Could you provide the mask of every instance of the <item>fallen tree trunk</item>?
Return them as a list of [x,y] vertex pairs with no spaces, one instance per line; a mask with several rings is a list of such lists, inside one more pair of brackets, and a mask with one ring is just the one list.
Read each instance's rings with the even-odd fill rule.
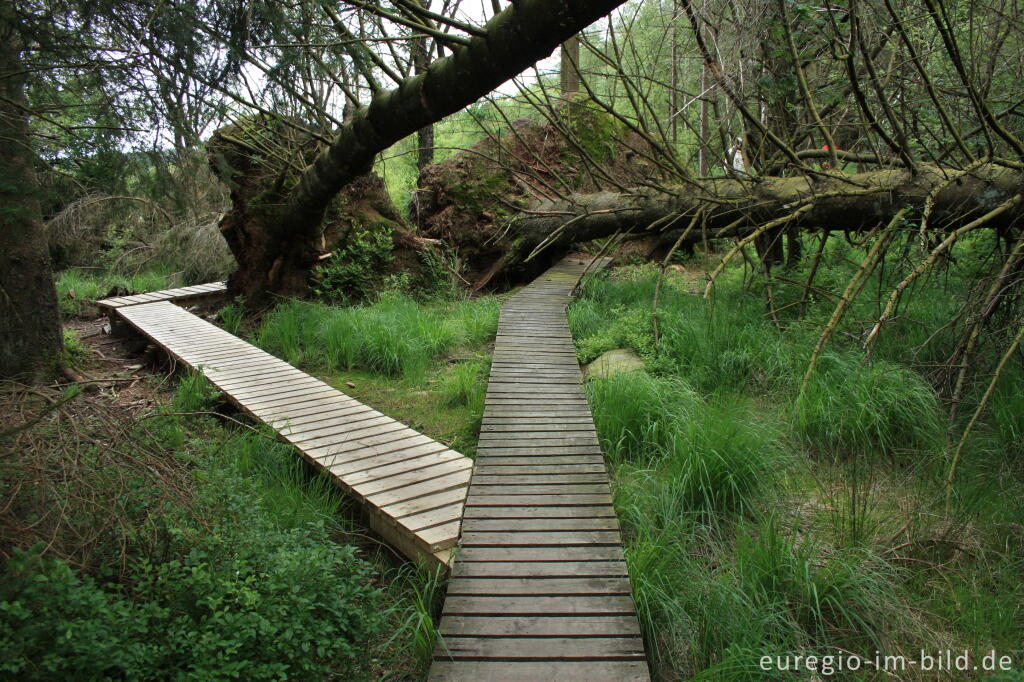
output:
[[[923,165],[916,176],[901,168],[828,178],[744,177],[713,179],[658,191],[606,192],[572,196],[569,200],[542,200],[509,222],[504,257],[479,285],[488,283],[500,272],[509,273],[543,250],[556,254],[567,250],[571,245],[620,233],[678,233],[696,213],[701,211],[700,229],[692,230],[681,243],[694,243],[705,239],[745,237],[752,234],[767,222],[783,220],[787,227],[854,232],[868,230],[892,218],[900,209],[911,207],[915,216],[926,219],[929,230],[950,230],[986,215],[1024,191],[1024,171],[1002,165],[983,164],[969,173]],[[1024,208],[1019,201],[986,221],[983,226],[1008,233],[1018,227]]]

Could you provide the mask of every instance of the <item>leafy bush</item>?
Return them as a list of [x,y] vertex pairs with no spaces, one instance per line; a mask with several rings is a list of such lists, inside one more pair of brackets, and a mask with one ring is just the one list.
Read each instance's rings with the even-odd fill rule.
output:
[[281,530],[248,518],[205,534],[176,529],[173,534],[193,548],[181,558],[159,563],[139,562],[132,571],[134,581],[127,593],[114,585],[102,585],[90,577],[77,575],[62,561],[46,560],[33,553],[17,553],[6,568],[15,576],[0,591],[0,670],[25,679],[100,679],[123,676],[132,679],[324,679],[329,672],[350,669],[361,659],[362,644],[379,630],[378,593],[368,585],[367,566],[354,557],[353,548],[339,548],[301,529]]
[[0,672],[10,678],[41,680],[64,680],[70,675],[85,680],[124,677],[135,679],[155,679],[154,670],[150,667],[158,646],[148,627],[151,620],[157,620],[164,614],[158,605],[138,606],[114,588],[105,589],[89,576],[79,576],[64,561],[40,558],[42,547],[38,546],[31,551],[15,550],[5,569],[6,577],[0,584]]
[[352,227],[344,244],[335,249],[331,258],[316,266],[312,274],[314,292],[328,300],[342,302],[362,301],[372,296],[386,266],[392,261],[392,224],[384,220],[383,223]]

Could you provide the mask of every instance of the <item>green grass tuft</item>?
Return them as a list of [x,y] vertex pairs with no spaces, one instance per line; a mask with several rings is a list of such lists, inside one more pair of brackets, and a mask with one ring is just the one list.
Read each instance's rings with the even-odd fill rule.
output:
[[423,306],[403,296],[390,295],[371,305],[348,308],[339,308],[295,301],[281,305],[268,315],[258,333],[258,344],[293,364],[303,364],[335,370],[365,369],[386,376],[420,378],[435,360],[458,347],[475,348],[492,339],[497,327],[497,301],[486,298],[445,305]]
[[942,415],[934,389],[917,373],[885,361],[865,364],[859,353],[831,354],[822,355],[806,392],[795,403],[792,410],[795,429],[815,448],[834,453],[860,453],[877,452],[892,454],[913,450],[934,451],[941,447],[943,434]]

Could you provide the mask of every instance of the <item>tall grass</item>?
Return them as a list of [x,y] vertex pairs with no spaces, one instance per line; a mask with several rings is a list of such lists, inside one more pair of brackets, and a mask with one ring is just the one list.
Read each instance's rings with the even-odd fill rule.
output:
[[708,404],[679,379],[659,379],[642,372],[627,372],[613,375],[607,379],[591,379],[586,386],[597,429],[605,451],[613,462],[629,463],[639,468],[629,480],[622,492],[630,498],[638,516],[665,519],[684,513],[718,514],[751,508],[756,494],[779,457],[779,447],[771,430],[746,418],[733,406]]
[[704,393],[748,387],[773,390],[793,385],[797,370],[807,353],[796,339],[787,339],[764,318],[763,304],[756,297],[724,291],[713,306],[669,281],[661,290],[657,315],[661,342],[655,347],[651,318],[653,294],[657,278],[656,272],[648,268],[637,268],[624,279],[595,279],[585,289],[580,299],[570,309],[569,320],[582,362],[588,362],[607,350],[626,347],[637,351],[655,371],[682,376],[694,388]]
[[[802,321],[795,305],[780,313],[781,330],[767,320],[760,284],[735,267],[719,280],[713,305],[687,290],[686,281],[666,279],[658,308],[659,344],[652,343],[651,308],[656,272],[640,267],[590,282],[569,313],[579,358],[585,362],[612,348],[630,347],[644,358],[648,370],[587,381],[587,390],[598,431],[612,467],[615,507],[622,523],[634,597],[656,673],[666,679],[731,680],[774,679],[785,673],[766,673],[757,665],[763,655],[836,653],[840,649],[864,656],[946,646],[1015,647],[1014,628],[1021,629],[1020,604],[1024,546],[1018,529],[1024,490],[1017,454],[1024,427],[1020,371],[1012,367],[975,439],[952,506],[947,506],[936,471],[942,467],[946,409],[925,373],[948,361],[956,340],[950,332],[933,333],[955,315],[972,279],[966,265],[929,280],[901,305],[900,316],[887,326],[868,363],[859,342],[879,312],[870,295],[851,306],[802,396],[798,388],[811,351],[834,307],[834,299],[813,293]],[[855,246],[830,245],[817,282],[822,289],[841,290],[859,258]],[[884,292],[907,271],[895,252],[864,290]],[[778,283],[776,305],[798,302],[802,290]]]
[[403,296],[389,295],[371,305],[348,308],[336,308],[317,303],[291,302],[279,306],[265,319],[258,333],[258,344],[293,364],[307,364],[336,370],[365,369],[387,376],[420,377],[435,359],[460,347],[472,348],[480,346],[492,339],[497,327],[497,301],[486,298],[446,305],[423,306]]
[[938,398],[933,388],[917,373],[889,362],[879,361],[865,365],[860,354],[848,353],[823,355],[807,389],[794,403],[793,417],[796,430],[816,447],[836,453],[861,453],[880,452],[888,454],[912,450],[935,450],[941,446],[943,430]]
[[114,289],[120,288],[130,293],[142,293],[169,288],[177,283],[171,272],[157,271],[149,271],[130,276],[119,275],[107,272],[98,272],[76,269],[68,269],[59,273],[55,282],[61,311],[66,316],[76,316],[97,313],[91,304],[105,297]]

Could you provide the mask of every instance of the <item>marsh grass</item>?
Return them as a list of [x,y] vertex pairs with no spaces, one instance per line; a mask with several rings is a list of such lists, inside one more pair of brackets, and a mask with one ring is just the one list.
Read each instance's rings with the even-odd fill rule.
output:
[[795,428],[814,447],[830,453],[866,453],[879,452],[891,455],[899,452],[916,451],[933,452],[941,448],[944,431],[938,397],[932,387],[915,371],[881,360],[866,365],[860,356],[852,352],[841,354],[830,353],[819,358],[819,366],[806,391],[794,403],[792,412]]
[[[869,363],[859,345],[878,313],[877,294],[906,274],[906,265],[895,252],[864,290],[877,292],[853,305],[820,361],[806,394],[797,395],[810,352],[833,308],[834,299],[813,293],[805,320],[796,319],[796,305],[781,314],[782,330],[768,323],[759,282],[733,267],[719,280],[710,306],[684,278],[666,278],[658,310],[660,344],[651,345],[651,300],[656,274],[650,267],[625,268],[589,284],[568,314],[581,361],[616,347],[632,348],[646,360],[647,371],[587,380],[587,390],[602,445],[611,465],[615,507],[622,525],[634,596],[655,673],[665,679],[728,680],[775,679],[757,666],[761,656],[843,650],[862,655],[912,653],[923,647],[1019,648],[1024,572],[1024,536],[1018,532],[1024,513],[1024,475],[1019,456],[1024,428],[1023,373],[1012,367],[972,442],[951,505],[946,505],[943,482],[947,408],[929,382],[954,349],[954,336],[934,331],[958,313],[960,297],[971,284],[969,260],[921,283],[885,330]],[[840,292],[862,254],[850,245],[830,245],[816,285]],[[802,290],[779,283],[777,305],[799,301]],[[968,406],[983,387],[971,386],[964,401]]]
[[347,308],[336,308],[317,303],[289,302],[281,305],[266,317],[257,334],[258,344],[291,363],[336,370],[365,369],[384,376],[418,378],[441,356],[458,348],[476,348],[491,340],[497,328],[497,301],[489,298],[445,304],[421,305],[403,296],[390,294],[370,305]]
[[640,468],[632,484],[638,488],[632,494],[648,503],[643,515],[654,514],[667,519],[677,512],[699,513],[709,515],[750,509],[758,488],[769,479],[769,474],[779,459],[777,436],[767,427],[747,418],[735,406],[709,403],[701,398],[680,378],[655,378],[644,372],[623,372],[604,379],[590,379],[586,385],[602,447],[611,461],[617,463],[627,462]]
[[67,269],[58,274],[55,281],[61,313],[66,316],[94,316],[98,312],[94,305],[96,300],[104,298],[112,289],[122,288],[130,293],[143,293],[168,288],[176,285],[176,280],[172,273],[163,271],[141,272],[132,276],[124,276],[106,272],[76,269]]

